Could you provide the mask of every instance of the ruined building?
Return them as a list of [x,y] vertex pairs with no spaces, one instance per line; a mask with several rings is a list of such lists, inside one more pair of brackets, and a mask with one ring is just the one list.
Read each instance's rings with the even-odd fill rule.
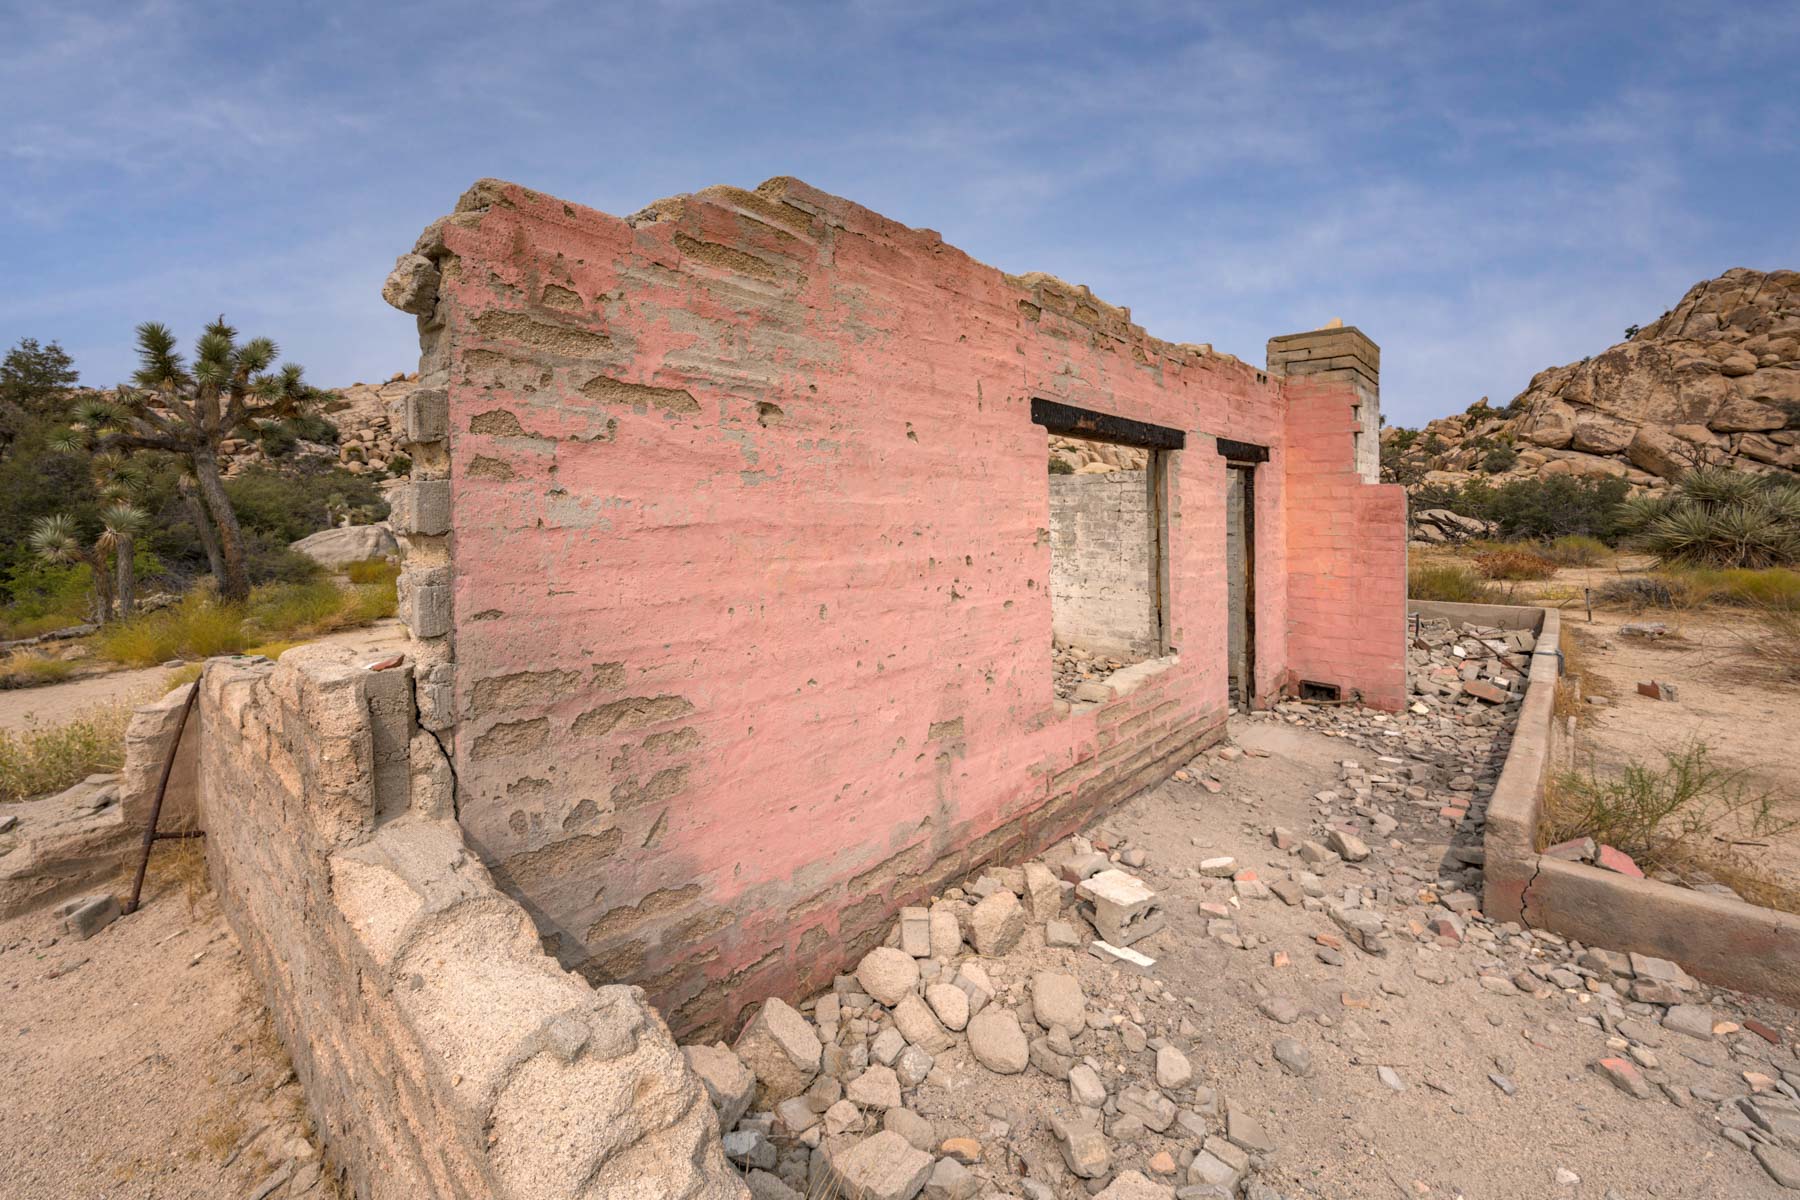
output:
[[[408,655],[372,665],[301,647],[278,663],[214,662],[200,682],[200,806],[213,876],[347,1185],[360,1196],[740,1196],[707,1100],[670,1039],[730,1036],[766,996],[803,997],[883,938],[896,911],[988,864],[1017,862],[1170,772],[1222,735],[1228,709],[1298,693],[1398,708],[1405,694],[1403,492],[1374,482],[1379,354],[1353,327],[1272,339],[1267,369],[1146,335],[1124,310],[1048,276],[1008,276],[919,231],[787,178],[753,191],[715,187],[620,219],[501,182],[480,182],[399,261],[383,294],[420,321],[421,385],[396,417],[415,468],[395,501]],[[1108,448],[1052,468],[1052,439]]]
[[[420,320],[422,385],[406,421],[417,467],[396,519],[408,542],[402,616],[418,640],[419,713],[454,762],[457,816],[472,846],[535,919],[552,953],[591,979],[640,982],[678,1031],[729,1028],[747,1003],[813,988],[875,940],[896,908],[983,863],[1044,845],[1118,798],[1159,779],[1219,734],[1230,696],[1254,704],[1302,686],[1397,707],[1404,691],[1402,495],[1375,481],[1378,350],[1354,328],[1274,338],[1267,373],[1229,357],[1148,337],[1124,310],[1048,276],[1005,276],[940,240],[787,178],[753,191],[715,187],[620,219],[496,181],[481,182],[402,259],[386,295]],[[1062,641],[1127,652],[1134,663],[1071,704],[1052,696],[1052,628]],[[1142,448],[1148,469],[1132,475],[1048,475],[1046,439],[1058,433]]]

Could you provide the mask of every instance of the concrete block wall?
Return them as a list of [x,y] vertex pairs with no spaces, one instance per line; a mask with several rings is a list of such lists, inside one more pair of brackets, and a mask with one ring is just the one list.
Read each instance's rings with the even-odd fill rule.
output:
[[1116,473],[1049,475],[1051,565],[1050,584],[1053,630],[1056,641],[1102,652],[1123,653],[1134,657],[1155,656],[1161,647],[1155,583],[1157,533],[1150,496],[1150,471],[1121,471]]
[[1279,336],[1269,340],[1266,350],[1268,370],[1272,375],[1323,378],[1347,385],[1356,395],[1352,436],[1358,473],[1364,482],[1372,484],[1380,482],[1379,347],[1356,327],[1336,325],[1317,330]]
[[724,1159],[713,1110],[662,1021],[634,987],[593,987],[543,954],[535,927],[520,906],[499,892],[447,810],[448,772],[433,738],[414,729],[396,701],[411,688],[405,669],[372,674],[324,647],[290,650],[279,665],[215,659],[202,678],[201,807],[212,879],[293,1060],[333,1167],[361,1200],[431,1196],[502,1200],[660,1196],[705,1200],[740,1200],[749,1194]]
[[1287,451],[1284,462],[1289,508],[1287,529],[1288,666],[1290,683],[1309,681],[1338,686],[1346,699],[1355,691],[1370,706],[1397,711],[1406,699],[1406,540],[1406,495],[1402,485],[1368,485],[1345,452],[1357,424],[1353,398],[1333,382],[1295,379],[1287,385]]
[[[1257,487],[1259,696],[1289,677],[1285,387],[1237,359],[1148,337],[1124,310],[1049,276],[1008,276],[919,231],[787,178],[750,190],[721,187],[660,202],[625,220],[499,181],[482,181],[399,262],[383,294],[420,319],[422,382],[445,395],[445,419],[422,422],[416,471],[450,481],[450,532],[409,535],[403,616],[422,622],[420,723],[442,733],[456,766],[459,821],[500,885],[529,909],[549,948],[594,981],[637,981],[684,1035],[726,1032],[765,995],[801,996],[880,938],[894,910],[992,860],[1030,852],[1173,766],[1220,729],[1225,713],[1224,466],[1209,439],[1223,436],[1272,448]],[[1029,417],[1034,397],[1187,431],[1196,448],[1168,453],[1167,626],[1172,661],[1133,694],[1072,714],[1053,697],[1048,437]],[[1349,438],[1335,452],[1354,479]]]

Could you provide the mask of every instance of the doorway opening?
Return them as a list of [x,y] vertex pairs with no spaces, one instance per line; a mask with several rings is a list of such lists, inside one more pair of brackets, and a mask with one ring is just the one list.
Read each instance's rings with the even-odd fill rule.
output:
[[1257,464],[1267,461],[1267,448],[1220,438],[1218,450],[1227,460],[1225,504],[1225,562],[1227,585],[1227,670],[1229,705],[1234,711],[1249,711],[1255,702],[1255,472]]

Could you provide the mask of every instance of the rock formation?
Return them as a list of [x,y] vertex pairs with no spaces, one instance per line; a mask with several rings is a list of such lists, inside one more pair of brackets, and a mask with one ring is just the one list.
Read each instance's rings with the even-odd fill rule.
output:
[[1495,481],[1560,475],[1625,477],[1637,488],[1657,489],[1692,465],[1706,461],[1752,472],[1800,471],[1800,272],[1735,269],[1693,286],[1672,310],[1600,355],[1540,372],[1503,411],[1481,402],[1461,414],[1431,422],[1416,434],[1391,427],[1383,432],[1385,466],[1393,476],[1412,484],[1459,483],[1476,476],[1493,476]]

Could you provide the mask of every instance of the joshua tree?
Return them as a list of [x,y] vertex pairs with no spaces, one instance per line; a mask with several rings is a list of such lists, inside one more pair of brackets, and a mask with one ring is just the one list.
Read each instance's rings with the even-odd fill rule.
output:
[[279,351],[271,339],[257,337],[239,345],[236,331],[221,318],[208,326],[197,342],[191,368],[179,352],[174,334],[164,325],[148,322],[136,328],[140,366],[130,387],[121,387],[114,401],[88,425],[99,449],[139,449],[164,451],[176,456],[195,483],[201,507],[217,532],[219,593],[227,600],[243,599],[249,592],[244,536],[223,486],[218,462],[222,443],[272,423],[303,414],[330,394],[305,384],[302,368],[294,363],[273,367]]
[[[84,542],[72,517],[63,512],[41,517],[33,527],[29,541],[35,553],[45,561],[63,565],[81,563],[90,567],[93,595],[90,614],[94,623],[103,624],[113,620],[116,593],[125,601],[125,614],[129,613],[135,582],[131,566],[133,540],[143,523],[142,513],[128,505],[114,504],[101,512],[102,530],[98,538],[90,544]],[[122,591],[115,591],[115,568]]]

